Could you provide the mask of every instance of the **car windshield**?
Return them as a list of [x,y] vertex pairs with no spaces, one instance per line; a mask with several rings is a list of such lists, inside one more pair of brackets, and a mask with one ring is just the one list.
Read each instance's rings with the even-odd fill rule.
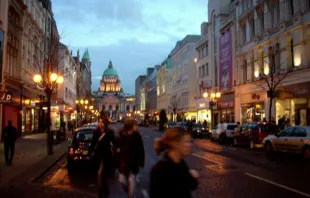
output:
[[93,135],[93,130],[91,129],[83,129],[85,130],[81,130],[77,132],[76,131],[75,138],[79,141],[92,141]]

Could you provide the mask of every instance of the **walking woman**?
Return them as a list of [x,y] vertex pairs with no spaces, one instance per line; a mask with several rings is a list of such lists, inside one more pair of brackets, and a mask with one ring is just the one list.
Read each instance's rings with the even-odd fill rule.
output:
[[119,180],[120,182],[128,193],[128,198],[132,198],[134,193],[135,181],[136,177],[139,172],[139,168],[144,168],[145,154],[142,137],[138,131],[137,126],[135,120],[129,120],[124,123],[124,127],[117,136],[117,144],[119,148],[120,153],[119,176]]
[[99,188],[98,195],[99,198],[107,198],[109,195],[109,181],[113,179],[114,175],[113,160],[113,150],[112,145],[115,145],[115,137],[114,130],[109,128],[108,125],[108,120],[99,119],[97,129],[93,139],[97,142],[96,144],[95,155],[97,160],[98,158],[100,165],[98,173],[98,184]]
[[197,171],[193,170],[189,170],[187,165],[183,158],[191,153],[192,141],[191,134],[187,132],[187,131],[180,127],[174,127],[166,130],[164,136],[160,139],[156,139],[155,142],[154,148],[158,156],[163,152],[165,153],[162,159],[153,167],[151,171],[150,186],[150,198],[169,198],[173,197],[180,198],[191,198],[191,192],[197,188],[199,175]]

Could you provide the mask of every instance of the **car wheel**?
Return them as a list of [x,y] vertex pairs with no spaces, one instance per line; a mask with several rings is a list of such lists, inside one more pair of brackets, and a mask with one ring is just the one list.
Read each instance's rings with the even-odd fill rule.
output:
[[213,143],[214,139],[211,135],[210,139]]
[[224,144],[225,140],[225,135],[223,134],[221,134],[219,138],[219,142],[220,144]]
[[304,160],[310,160],[310,147],[308,146],[304,148],[302,152],[302,156]]
[[234,138],[233,146],[234,145],[236,148],[238,145],[238,143],[236,138]]
[[249,146],[251,150],[254,150],[255,149],[255,145],[253,140],[251,140]]

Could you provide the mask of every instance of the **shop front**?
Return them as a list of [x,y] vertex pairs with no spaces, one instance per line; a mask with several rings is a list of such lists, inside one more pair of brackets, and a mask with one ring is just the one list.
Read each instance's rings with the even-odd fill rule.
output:
[[242,123],[251,122],[263,122],[263,121],[266,117],[266,112],[265,110],[266,106],[265,104],[268,99],[267,97],[267,93],[263,92],[259,92],[255,93],[251,93],[243,94],[241,97],[241,121]]
[[291,85],[284,87],[282,87],[279,91],[279,93],[275,103],[276,111],[276,116],[277,120],[276,120],[278,123],[279,118],[284,118],[287,124],[292,126],[296,125],[300,125],[302,126],[306,125],[310,125],[310,82],[305,82],[303,83],[302,83]]
[[[1,99],[1,104],[3,104],[2,115],[2,130],[8,123],[8,121],[12,121],[13,126],[15,126],[18,130],[20,127],[20,98],[15,95],[12,94],[10,98],[10,100],[5,100]],[[5,94],[6,95],[11,94],[10,92],[6,93],[5,92],[1,92],[1,95]],[[21,134],[19,130],[18,131],[18,136],[22,135]],[[3,98],[7,98],[6,96]]]
[[219,99],[217,103],[218,109],[218,111],[220,115],[220,120],[223,122],[235,122],[234,107],[234,93],[229,93],[231,94],[223,94],[220,99]]
[[205,120],[207,123],[208,127],[210,127],[211,119],[211,110],[209,108],[209,100],[204,98],[201,98],[196,100],[197,117],[197,122],[203,123]]

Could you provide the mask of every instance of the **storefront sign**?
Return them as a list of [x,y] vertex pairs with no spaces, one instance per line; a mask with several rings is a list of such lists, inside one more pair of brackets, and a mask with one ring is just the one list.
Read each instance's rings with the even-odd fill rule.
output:
[[234,94],[223,94],[219,100],[218,103],[218,108],[221,109],[233,108],[234,106]]
[[218,106],[220,109],[227,108],[233,108],[234,106],[234,102],[232,101],[228,102],[218,102]]
[[223,91],[227,91],[231,90],[232,86],[232,79],[233,81],[232,74],[232,34],[231,30],[228,30],[225,34],[221,36],[219,40],[220,44],[219,49],[220,55],[219,53],[220,66],[219,71],[220,69],[220,90]]
[[306,83],[301,83],[287,86],[280,89],[280,97],[278,98],[293,98],[310,97],[310,82],[304,82]]
[[252,99],[255,100],[259,100],[260,99],[260,95],[255,93],[253,94],[252,95]]
[[0,92],[0,104],[8,104],[12,102],[12,94],[8,92]]

